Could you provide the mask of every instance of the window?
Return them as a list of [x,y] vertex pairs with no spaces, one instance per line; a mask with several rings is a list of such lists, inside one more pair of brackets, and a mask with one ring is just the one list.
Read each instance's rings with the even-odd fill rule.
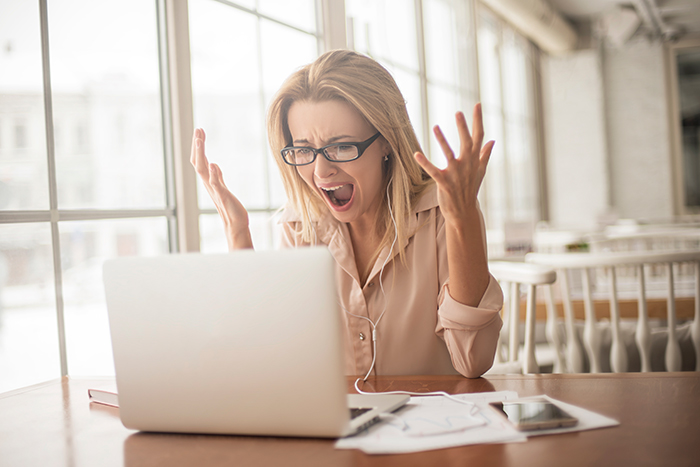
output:
[[540,209],[538,171],[537,124],[535,111],[534,86],[535,48],[487,10],[482,8],[479,12],[478,41],[482,107],[485,121],[486,138],[497,140],[484,186],[483,200],[491,229],[503,229],[507,222],[534,222],[540,220]]
[[[158,14],[161,3],[132,0],[110,3],[81,0],[53,0],[49,2],[19,2],[0,0],[0,10],[12,13],[0,15],[0,70],[0,113],[4,121],[13,120],[10,144],[5,146],[0,161],[0,377],[0,392],[53,378],[63,374],[114,374],[100,269],[105,259],[118,256],[163,254],[171,250],[173,206],[168,205],[165,158],[163,127]],[[49,50],[41,50],[41,37],[48,34]],[[50,75],[51,93],[42,85]],[[123,129],[112,124],[123,115]],[[53,129],[57,127],[60,145],[55,144]],[[123,137],[124,145],[115,145],[113,141]]]
[[422,130],[424,126],[424,116],[425,70],[421,63],[422,52],[419,46],[421,39],[418,35],[418,25],[416,15],[416,6],[414,0],[346,0],[346,12],[348,19],[348,47],[375,59],[391,72],[405,99],[410,119],[416,131],[419,140],[423,146],[426,139],[426,133]]
[[[286,199],[277,168],[269,149],[265,129],[265,112],[272,97],[287,76],[300,66],[314,60],[318,55],[320,38],[316,29],[315,0],[301,0],[294,2],[268,0],[256,2],[234,2],[211,0],[189,0],[191,64],[195,127],[206,131],[206,149],[208,158],[221,166],[227,186],[248,209],[254,246],[259,249],[268,249],[276,246],[274,213],[282,206]],[[203,252],[228,251],[221,221],[203,184],[198,180],[201,248]]]
[[536,51],[534,46],[485,9],[479,7],[477,19],[474,2],[450,0],[346,0],[349,29],[349,46],[378,60],[391,72],[405,97],[410,117],[422,145],[436,165],[444,167],[445,159],[429,128],[438,123],[451,144],[457,149],[459,140],[454,120],[454,112],[463,110],[470,122],[472,108],[478,101],[482,102],[486,138],[496,140],[486,179],[479,195],[489,230],[502,231],[507,222],[533,222],[540,220],[539,168],[535,92],[535,73]]
[[[171,115],[169,69],[166,33],[182,26],[166,23],[165,0],[108,2],[65,0],[30,2],[1,1],[0,37],[0,189],[0,392],[67,374],[110,375],[113,368],[101,276],[102,262],[118,256],[162,254],[178,250],[175,186],[174,121],[183,116]],[[292,71],[314,60],[324,48],[343,46],[343,28],[347,21],[348,45],[379,60],[393,74],[407,101],[408,111],[421,143],[438,166],[445,162],[429,128],[440,123],[452,144],[458,144],[453,112],[464,109],[469,115],[475,102],[484,102],[487,136],[498,140],[482,202],[490,227],[498,228],[504,220],[539,217],[537,183],[532,46],[484,10],[477,19],[473,0],[345,0],[345,12],[339,0],[188,0],[188,18],[194,125],[207,131],[207,156],[222,167],[228,186],[249,209],[254,245],[263,250],[277,245],[274,215],[286,200],[265,133],[265,112],[273,94]],[[201,252],[214,252],[227,250],[222,224],[206,191],[198,180],[198,216],[185,222],[199,225]],[[42,51],[42,36],[51,47]]]

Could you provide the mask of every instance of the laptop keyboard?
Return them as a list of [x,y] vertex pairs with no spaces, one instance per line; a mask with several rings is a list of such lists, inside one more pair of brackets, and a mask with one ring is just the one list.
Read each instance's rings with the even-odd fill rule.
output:
[[353,419],[373,409],[369,408],[350,408],[350,418]]

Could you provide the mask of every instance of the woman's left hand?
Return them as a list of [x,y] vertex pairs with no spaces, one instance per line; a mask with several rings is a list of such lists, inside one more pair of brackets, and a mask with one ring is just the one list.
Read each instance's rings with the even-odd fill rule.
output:
[[456,157],[438,125],[434,127],[434,133],[447,160],[447,166],[444,170],[438,168],[428,160],[424,154],[417,152],[414,156],[419,164],[437,183],[439,204],[446,221],[451,222],[459,222],[468,218],[478,209],[477,194],[483,180],[488,162],[495,142],[491,140],[482,146],[484,136],[481,105],[477,104],[474,108],[473,119],[474,131],[472,136],[469,130],[464,114],[459,111],[455,117],[460,138],[460,153]]

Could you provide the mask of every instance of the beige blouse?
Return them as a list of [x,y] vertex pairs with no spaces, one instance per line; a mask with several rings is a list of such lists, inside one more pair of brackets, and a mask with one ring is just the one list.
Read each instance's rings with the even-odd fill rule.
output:
[[[477,308],[458,303],[450,296],[444,219],[438,205],[436,186],[431,186],[417,202],[410,223],[410,236],[406,244],[399,246],[406,251],[406,265],[402,264],[398,258],[387,263],[381,276],[384,292],[380,288],[380,273],[389,252],[388,246],[379,255],[364,287],[361,286],[347,225],[337,221],[329,212],[315,226],[318,244],[327,245],[336,262],[336,280],[341,305],[347,312],[341,310],[345,327],[346,374],[364,376],[370,368],[373,356],[372,325],[366,320],[349,314],[370,318],[376,324],[383,310],[387,310],[377,326],[377,355],[373,373],[384,375],[453,374],[458,372],[467,377],[478,377],[491,367],[502,322],[499,313],[503,303],[502,291],[493,276]],[[299,218],[291,209],[286,209],[281,218],[283,247],[308,246],[297,236],[302,227]],[[392,257],[398,254],[399,249],[395,245]]]

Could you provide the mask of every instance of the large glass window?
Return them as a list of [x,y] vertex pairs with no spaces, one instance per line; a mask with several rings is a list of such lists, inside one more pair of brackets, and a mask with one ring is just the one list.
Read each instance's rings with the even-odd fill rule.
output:
[[496,140],[482,192],[482,199],[489,228],[502,231],[508,223],[519,222],[533,223],[540,220],[540,207],[538,171],[539,164],[537,140],[537,127],[534,77],[536,58],[534,46],[487,10],[483,7],[479,11],[477,35],[481,98],[486,138]]
[[425,144],[426,134],[422,131],[424,110],[421,95],[425,86],[424,70],[421,66],[421,54],[415,0],[346,0],[346,14],[348,18],[348,47],[365,54],[375,59],[391,72],[404,96],[410,118],[421,144]]
[[[423,0],[423,29],[424,35],[429,127],[438,123],[454,149],[458,150],[459,138],[455,122],[455,113],[460,110],[464,112],[471,123],[472,108],[478,101],[478,78],[476,70],[476,53],[474,25],[469,2],[446,0]],[[428,149],[436,165],[444,166],[446,161],[437,141],[430,132]]]
[[[57,377],[61,374],[109,375],[114,373],[101,274],[103,260],[119,256],[163,254],[170,251],[175,206],[168,206],[164,141],[159,42],[158,1],[129,0],[118,2],[95,2],[88,0],[58,0],[34,2],[0,1],[0,70],[0,192],[0,392]],[[42,51],[42,34],[50,46]]]
[[[267,249],[276,246],[274,214],[286,200],[277,167],[269,150],[265,128],[265,112],[272,97],[287,76],[302,65],[313,61],[318,54],[319,38],[316,31],[315,2],[311,0],[291,2],[266,0],[258,2],[258,6],[241,2],[220,2],[213,0],[190,0],[189,7],[192,83],[195,127],[205,129],[207,155],[211,162],[216,162],[222,169],[227,186],[249,210],[252,237],[256,248]],[[226,251],[227,247],[222,226],[212,201],[199,180],[201,250],[205,252]]]
[[533,222],[540,221],[538,167],[537,128],[534,82],[536,57],[534,46],[485,9],[477,8],[473,1],[441,0],[346,0],[349,29],[349,46],[378,60],[392,73],[404,95],[412,122],[424,149],[436,165],[445,166],[445,159],[429,128],[438,123],[455,150],[460,143],[453,115],[461,109],[470,121],[474,105],[480,101],[482,105],[486,138],[496,140],[486,180],[479,196],[489,229],[498,232],[509,222]]
[[10,0],[0,0],[0,6],[3,13],[0,17],[0,85],[0,210],[33,210],[49,208],[45,131],[42,73],[42,57],[38,2],[17,2]]

